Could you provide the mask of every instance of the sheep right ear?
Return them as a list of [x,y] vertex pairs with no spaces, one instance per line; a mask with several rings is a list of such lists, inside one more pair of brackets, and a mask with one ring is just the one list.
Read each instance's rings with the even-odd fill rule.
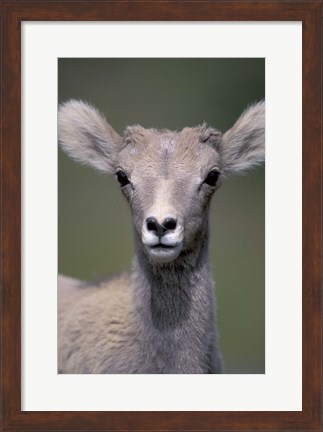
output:
[[265,102],[263,101],[250,106],[247,110],[246,109],[232,127],[223,136],[218,149],[222,162],[222,168],[225,174],[237,174],[253,167],[261,163],[265,160]]
[[75,100],[71,100],[59,106],[58,117],[58,137],[60,144],[65,152],[73,158],[82,163],[90,165],[104,172],[114,173],[117,162],[118,154],[122,146],[122,139],[112,128],[107,122],[101,113],[94,107],[84,102]]

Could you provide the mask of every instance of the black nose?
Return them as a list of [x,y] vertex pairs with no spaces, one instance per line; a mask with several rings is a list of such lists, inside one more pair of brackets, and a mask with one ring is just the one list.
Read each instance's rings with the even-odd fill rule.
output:
[[175,219],[173,218],[166,218],[161,225],[159,223],[156,218],[152,217],[148,217],[146,221],[147,230],[155,232],[160,238],[166,231],[173,230],[176,228],[177,223]]

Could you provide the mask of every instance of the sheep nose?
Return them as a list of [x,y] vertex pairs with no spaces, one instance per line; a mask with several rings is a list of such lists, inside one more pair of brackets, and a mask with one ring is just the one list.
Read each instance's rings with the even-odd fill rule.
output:
[[147,217],[146,222],[147,230],[150,231],[155,232],[158,237],[160,237],[164,235],[166,231],[174,230],[176,229],[177,223],[176,219],[169,217],[165,218],[163,222],[160,224],[155,217]]

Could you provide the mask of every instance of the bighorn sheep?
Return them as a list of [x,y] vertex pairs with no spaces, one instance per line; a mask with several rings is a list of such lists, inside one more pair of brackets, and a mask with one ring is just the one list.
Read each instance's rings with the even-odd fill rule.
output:
[[261,102],[253,105],[244,112],[230,130],[223,134],[205,124],[175,132],[167,130],[148,129],[138,126],[127,127],[123,139],[118,135],[94,107],[81,101],[72,100],[60,105],[58,120],[59,141],[63,149],[74,159],[115,175],[131,208],[136,252],[132,271],[98,284],[89,284],[62,276],[59,277],[59,306],[58,365],[60,373],[221,373],[222,369],[216,325],[214,289],[208,257],[208,215],[211,198],[226,176],[244,171],[264,161],[265,147],[265,103]]

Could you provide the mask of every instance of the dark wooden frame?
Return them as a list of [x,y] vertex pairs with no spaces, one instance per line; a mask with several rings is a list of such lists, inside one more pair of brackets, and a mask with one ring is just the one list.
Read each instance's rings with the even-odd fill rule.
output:
[[[322,180],[321,125],[322,110],[321,105],[321,22],[321,1],[239,1],[196,0],[188,1],[78,1],[54,1],[48,0],[30,1],[2,0],[2,68],[1,91],[2,96],[1,115],[1,161],[1,198],[2,340],[2,426],[4,431],[75,430],[174,430],[209,430],[322,430],[322,359],[321,284],[322,268],[321,264],[322,214],[321,184]],[[135,21],[301,21],[303,26],[303,211],[303,408],[301,412],[25,412],[21,410],[21,300],[20,296],[21,272],[21,90],[20,82],[21,21],[61,21],[116,20]]]

